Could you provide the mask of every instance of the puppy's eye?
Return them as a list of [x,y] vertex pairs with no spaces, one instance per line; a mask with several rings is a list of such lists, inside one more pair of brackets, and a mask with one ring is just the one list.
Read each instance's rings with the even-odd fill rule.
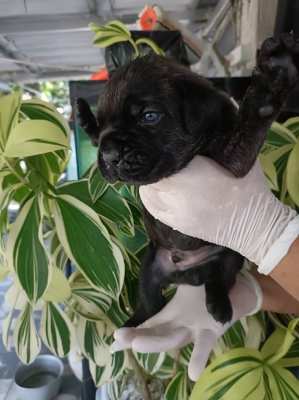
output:
[[145,111],[141,116],[140,121],[144,124],[156,124],[160,121],[162,117],[162,113],[154,111]]

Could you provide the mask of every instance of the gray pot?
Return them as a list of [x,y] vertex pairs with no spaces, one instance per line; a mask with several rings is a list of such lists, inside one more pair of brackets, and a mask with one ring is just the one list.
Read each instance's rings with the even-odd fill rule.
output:
[[58,394],[61,384],[61,380],[64,368],[62,361],[56,357],[51,355],[40,355],[36,359],[32,364],[19,367],[15,375],[15,382],[17,399],[28,400],[51,400]]

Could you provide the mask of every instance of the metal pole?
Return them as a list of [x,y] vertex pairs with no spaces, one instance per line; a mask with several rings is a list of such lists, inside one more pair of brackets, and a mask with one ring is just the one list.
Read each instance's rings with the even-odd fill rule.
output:
[[82,361],[83,378],[81,388],[81,399],[84,400],[95,400],[96,398],[96,388],[93,381],[90,371],[89,367],[89,363],[87,359],[85,357]]

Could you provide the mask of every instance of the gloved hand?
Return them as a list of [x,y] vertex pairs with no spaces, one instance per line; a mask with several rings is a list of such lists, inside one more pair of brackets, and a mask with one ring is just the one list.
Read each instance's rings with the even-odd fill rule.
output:
[[194,347],[189,364],[188,371],[190,379],[196,381],[205,367],[211,351],[215,345],[217,341],[234,322],[247,315],[253,314],[260,310],[262,302],[262,293],[260,287],[254,278],[247,271],[243,274],[239,274],[237,278],[236,283],[229,295],[233,308],[233,317],[231,322],[224,325],[215,321],[211,314],[207,311],[205,297],[205,290],[204,286],[197,287],[186,285],[179,286],[176,293],[169,303],[163,309],[163,310],[137,328],[121,328],[114,332],[115,341],[110,349],[113,351],[118,351],[130,348],[138,352],[162,352],[180,348],[192,342],[194,343]]
[[229,172],[212,160],[201,156],[195,156],[193,160],[183,169],[177,173],[156,183],[139,187],[140,196],[144,205],[152,216],[182,233],[230,248],[256,264],[260,273],[269,274],[287,253],[290,246],[299,234],[299,218],[294,210],[282,204],[271,192],[268,187],[258,160],[250,171],[244,178],[236,178]]

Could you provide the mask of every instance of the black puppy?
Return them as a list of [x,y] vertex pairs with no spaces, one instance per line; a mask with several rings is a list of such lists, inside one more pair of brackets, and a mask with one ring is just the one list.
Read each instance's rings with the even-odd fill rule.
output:
[[[298,78],[299,58],[299,42],[290,34],[285,34],[277,40],[269,39],[264,42],[257,56],[257,66],[253,74],[252,82],[238,110],[224,93],[218,91],[205,79],[168,59],[157,56],[149,56],[137,59],[128,65],[117,70],[107,84],[105,92],[100,100],[96,118],[92,113],[87,103],[82,99],[78,99],[78,108],[81,124],[91,138],[94,144],[99,146],[98,165],[105,178],[111,182],[117,180],[138,185],[143,185],[156,182],[181,170],[198,154],[210,157],[229,170],[237,177],[245,176],[254,164],[269,128]],[[144,210],[145,223],[151,242],[143,264],[140,279],[139,307],[125,326],[136,326],[160,310],[166,304],[161,290],[170,283],[187,283],[193,285],[205,284],[207,307],[215,319],[224,323],[232,318],[232,310],[228,294],[243,263],[243,257],[230,250],[184,235],[161,223]]]

